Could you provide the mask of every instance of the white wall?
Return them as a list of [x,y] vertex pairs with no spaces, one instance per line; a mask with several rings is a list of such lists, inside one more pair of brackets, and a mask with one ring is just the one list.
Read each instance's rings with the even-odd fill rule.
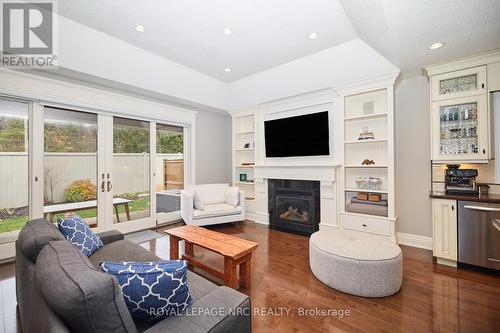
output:
[[242,79],[229,84],[229,100],[228,107],[232,110],[309,92],[326,88],[333,88],[356,82],[378,77],[397,72],[400,70],[360,39],[355,39],[336,46],[284,64]]
[[196,146],[196,184],[223,182],[221,183],[231,183],[231,178],[231,119],[229,115],[224,113],[210,112],[199,111],[197,115]]
[[430,161],[431,157],[430,146],[430,105],[429,84],[426,77],[418,76],[401,80],[397,85],[395,92],[395,116],[396,122],[395,126],[396,162],[396,197],[399,216],[399,221],[397,226],[398,232],[432,237],[431,204],[429,193],[431,178]]

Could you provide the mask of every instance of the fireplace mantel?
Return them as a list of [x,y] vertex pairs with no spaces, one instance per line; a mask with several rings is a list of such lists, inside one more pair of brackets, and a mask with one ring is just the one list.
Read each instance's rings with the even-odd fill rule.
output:
[[265,179],[282,179],[305,180],[316,180],[322,182],[335,182],[336,178],[336,170],[340,165],[311,165],[256,165],[254,168],[254,175],[255,181]]

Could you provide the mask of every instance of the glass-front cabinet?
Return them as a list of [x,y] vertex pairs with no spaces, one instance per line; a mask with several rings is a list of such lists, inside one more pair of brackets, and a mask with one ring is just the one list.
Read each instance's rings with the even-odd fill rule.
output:
[[487,90],[486,83],[486,66],[481,66],[468,69],[432,76],[432,101],[455,98],[458,98],[482,94],[486,94]]
[[438,161],[460,161],[488,159],[489,154],[488,149],[488,126],[487,95],[478,95],[474,96],[433,102],[432,112],[433,116],[433,160]]

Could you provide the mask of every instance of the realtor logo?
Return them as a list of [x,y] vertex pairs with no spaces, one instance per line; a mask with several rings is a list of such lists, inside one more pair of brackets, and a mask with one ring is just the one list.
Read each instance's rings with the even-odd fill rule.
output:
[[54,54],[54,33],[55,29],[54,10],[54,3],[49,1],[37,2],[2,1],[1,5],[2,9],[2,27],[2,52],[1,65],[5,67],[13,68],[41,68],[54,67],[57,58]]

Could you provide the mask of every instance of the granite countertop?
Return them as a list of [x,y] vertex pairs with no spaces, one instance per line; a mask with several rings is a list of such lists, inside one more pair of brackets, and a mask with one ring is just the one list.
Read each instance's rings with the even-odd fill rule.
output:
[[465,194],[447,194],[443,191],[438,191],[434,190],[429,193],[431,198],[456,200],[465,201],[483,202],[488,203],[495,203],[500,204],[500,194],[481,194],[477,195]]

